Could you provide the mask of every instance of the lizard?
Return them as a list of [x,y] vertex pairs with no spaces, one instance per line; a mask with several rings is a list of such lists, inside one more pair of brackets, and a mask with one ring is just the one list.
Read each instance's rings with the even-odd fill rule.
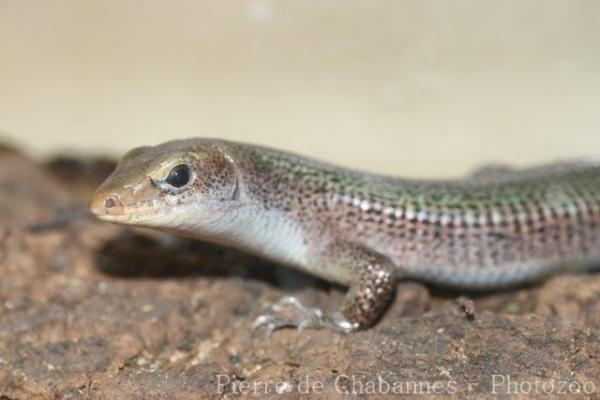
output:
[[[155,146],[138,147],[126,153],[113,172],[93,195],[89,209],[100,219],[114,223],[152,228],[236,248],[306,272],[349,288],[338,311],[331,312],[305,307],[294,297],[285,297],[269,311],[256,319],[255,327],[265,326],[271,330],[290,325],[299,328],[326,328],[345,333],[367,328],[376,321],[390,301],[398,280],[413,280],[462,289],[488,290],[531,282],[568,268],[587,269],[600,263],[600,160],[576,160],[518,169],[496,167],[465,177],[449,179],[412,179],[381,175],[350,169],[272,148],[216,139],[197,138],[172,141]],[[285,304],[299,311],[292,320],[281,317],[281,309]]]

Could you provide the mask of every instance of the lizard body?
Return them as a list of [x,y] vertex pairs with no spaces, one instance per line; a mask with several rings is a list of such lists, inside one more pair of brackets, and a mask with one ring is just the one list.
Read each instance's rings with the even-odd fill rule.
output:
[[[314,327],[326,326],[346,332],[369,326],[388,302],[397,278],[416,279],[437,284],[473,289],[495,288],[534,280],[569,266],[586,267],[600,261],[600,161],[589,160],[555,164],[521,170],[494,168],[463,179],[443,180],[417,180],[396,178],[355,171],[269,148],[212,139],[189,139],[135,149],[125,155],[115,171],[97,191],[91,203],[91,210],[102,219],[112,222],[157,228],[242,249],[350,287],[340,311],[332,316],[313,311],[295,325]],[[265,317],[262,322],[274,322]]]

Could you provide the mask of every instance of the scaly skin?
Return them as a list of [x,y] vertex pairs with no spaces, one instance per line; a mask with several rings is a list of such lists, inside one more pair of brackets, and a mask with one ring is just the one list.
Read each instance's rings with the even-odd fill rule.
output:
[[[416,279],[437,284],[473,289],[495,288],[530,281],[567,267],[588,267],[600,261],[600,162],[590,160],[557,164],[517,171],[506,168],[493,168],[464,179],[431,181],[394,178],[354,171],[268,148],[211,139],[189,139],[136,149],[126,154],[116,170],[97,191],[90,207],[98,217],[112,222],[152,227],[243,249],[350,287],[346,300],[338,313],[330,315],[306,309],[292,299],[285,302],[297,308],[300,314],[296,321],[287,321],[278,316],[262,316],[257,323],[276,328],[287,324],[305,327],[327,327],[346,332],[369,326],[385,306],[393,291],[396,278]],[[179,189],[167,184],[167,177],[176,165],[186,165],[191,174],[190,182]]]

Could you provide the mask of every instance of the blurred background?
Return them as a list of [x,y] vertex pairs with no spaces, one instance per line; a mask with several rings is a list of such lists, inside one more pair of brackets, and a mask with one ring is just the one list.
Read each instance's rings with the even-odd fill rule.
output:
[[265,144],[365,169],[402,175],[443,176],[462,174],[475,165],[492,161],[522,165],[564,158],[600,155],[600,2],[592,0],[487,0],[372,0],[243,0],[209,1],[106,0],[98,1],[64,0],[33,1],[0,0],[0,137],[39,157],[60,152],[118,155],[131,147],[185,137],[208,136]]

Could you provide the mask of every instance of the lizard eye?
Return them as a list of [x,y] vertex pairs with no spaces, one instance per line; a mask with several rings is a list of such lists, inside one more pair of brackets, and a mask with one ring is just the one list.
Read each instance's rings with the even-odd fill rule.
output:
[[172,169],[169,173],[166,179],[166,183],[176,188],[180,188],[184,186],[190,182],[191,176],[191,171],[189,166],[185,164],[179,164]]

